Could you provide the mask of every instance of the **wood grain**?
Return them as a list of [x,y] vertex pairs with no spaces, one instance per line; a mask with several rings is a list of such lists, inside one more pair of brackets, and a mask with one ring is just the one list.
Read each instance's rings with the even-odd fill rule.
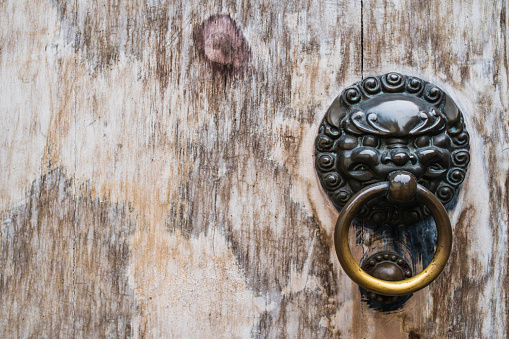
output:
[[[507,174],[508,90],[507,3],[472,1],[262,1],[70,1],[7,0],[0,2],[0,86],[2,93],[0,136],[0,214],[0,337],[319,337],[354,338],[501,337],[508,336],[508,187]],[[461,106],[471,136],[472,162],[462,190],[450,212],[455,238],[450,263],[439,279],[429,288],[415,294],[402,309],[391,313],[376,312],[364,303],[358,289],[341,270],[333,250],[332,235],[337,212],[321,190],[314,171],[313,146],[318,124],[330,103],[343,88],[367,75],[394,71],[421,76],[447,90]],[[363,228],[351,241],[364,244],[355,253],[359,258],[370,253],[380,239],[364,242],[374,234]],[[431,247],[422,244],[420,259],[425,262]]]

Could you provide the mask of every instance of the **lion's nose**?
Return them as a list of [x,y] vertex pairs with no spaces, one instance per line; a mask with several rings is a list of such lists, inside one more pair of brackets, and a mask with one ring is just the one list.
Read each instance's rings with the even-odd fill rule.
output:
[[416,158],[414,154],[411,154],[409,150],[405,148],[396,148],[398,149],[393,149],[386,153],[382,161],[384,163],[392,162],[393,164],[397,166],[401,166],[405,165],[410,161],[413,165],[416,161]]
[[391,155],[392,162],[396,165],[401,166],[407,163],[410,159],[410,157],[408,153],[404,151],[396,150]]

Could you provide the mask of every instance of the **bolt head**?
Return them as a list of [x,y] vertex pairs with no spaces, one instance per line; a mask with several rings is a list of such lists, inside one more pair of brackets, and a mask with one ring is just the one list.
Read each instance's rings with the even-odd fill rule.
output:
[[388,198],[391,201],[398,203],[408,203],[415,199],[414,198],[417,192],[417,180],[411,173],[402,171],[397,171],[390,174],[388,179],[389,183]]

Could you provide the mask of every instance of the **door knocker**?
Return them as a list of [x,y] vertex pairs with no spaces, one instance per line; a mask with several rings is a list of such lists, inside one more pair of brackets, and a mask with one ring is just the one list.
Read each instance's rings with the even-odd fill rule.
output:
[[[321,123],[315,146],[315,165],[321,185],[340,213],[335,230],[335,248],[340,264],[351,279],[372,294],[377,293],[383,296],[401,296],[410,294],[427,286],[440,274],[447,262],[452,246],[452,229],[444,205],[451,201],[464,179],[469,162],[469,136],[465,128],[462,114],[450,96],[436,86],[419,78],[392,73],[379,76],[369,77],[345,89],[332,103]],[[435,254],[429,265],[421,272],[413,276],[405,262],[395,253],[384,252],[374,256],[360,267],[354,259],[348,245],[348,231],[354,218],[375,225],[401,226],[414,224],[431,216],[435,220],[438,237]]]

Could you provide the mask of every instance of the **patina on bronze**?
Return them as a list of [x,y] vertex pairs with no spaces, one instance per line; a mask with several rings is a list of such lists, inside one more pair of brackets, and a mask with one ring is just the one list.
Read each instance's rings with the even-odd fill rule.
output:
[[[434,85],[419,78],[406,76],[396,73],[389,73],[381,76],[369,77],[345,89],[333,102],[321,123],[315,146],[316,168],[321,184],[340,213],[335,230],[335,245],[338,258],[344,270],[355,282],[368,291],[369,295],[386,302],[381,296],[404,296],[423,288],[433,281],[445,267],[452,247],[452,234],[451,225],[443,204],[450,202],[464,179],[469,160],[469,136],[465,128],[462,114],[450,96]],[[432,215],[435,220],[438,236],[436,251],[431,263],[421,272],[413,276],[388,260],[384,265],[370,271],[359,267],[351,253],[348,242],[348,231],[354,217],[375,225],[384,224],[398,226],[413,224]]]
[[[315,146],[316,169],[322,186],[337,209],[340,210],[356,192],[369,185],[387,180],[389,173],[400,169],[414,175],[418,183],[434,194],[444,204],[450,202],[464,179],[469,160],[469,136],[465,128],[462,114],[450,96],[434,85],[418,78],[406,76],[396,73],[390,73],[385,75],[370,77],[345,89],[333,102],[321,123]],[[429,217],[429,212],[421,201],[413,200],[407,203],[388,201],[384,196],[367,202],[356,217],[372,224],[407,225]]]

